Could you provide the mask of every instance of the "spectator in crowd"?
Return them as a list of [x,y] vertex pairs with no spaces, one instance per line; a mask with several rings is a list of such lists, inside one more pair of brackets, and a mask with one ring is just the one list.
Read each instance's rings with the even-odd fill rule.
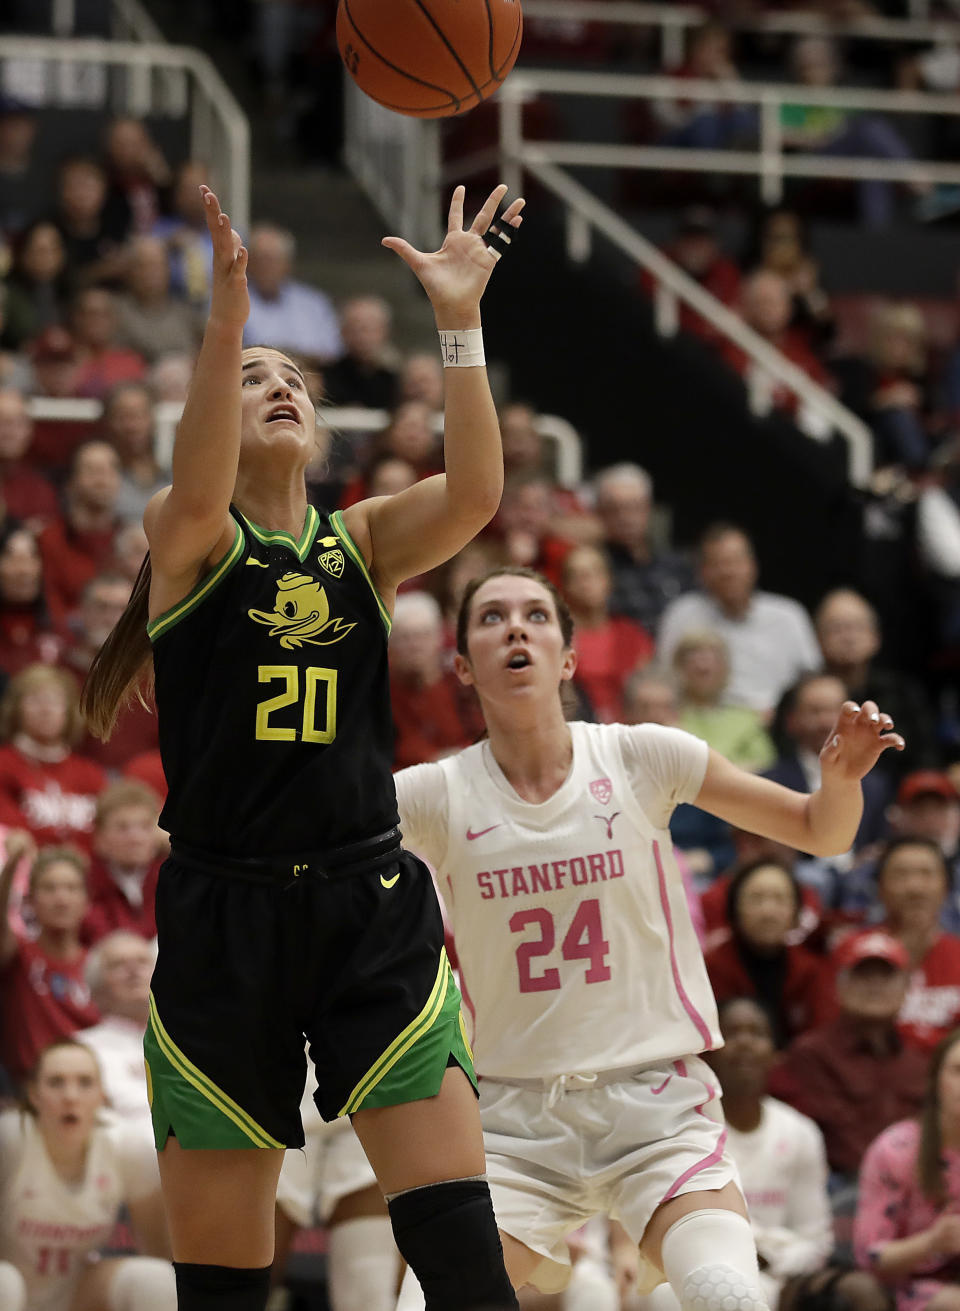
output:
[[[781,128],[784,145],[792,149],[818,154],[900,160],[911,159],[911,152],[905,141],[887,120],[877,115],[853,112],[845,108],[820,106],[797,102],[783,104],[781,108]],[[818,89],[832,89],[841,79],[841,62],[836,44],[827,37],[810,36],[798,39],[793,45],[790,56],[790,69],[797,84]],[[867,228],[886,228],[895,217],[895,185],[885,181],[865,180],[857,184],[860,220]]]
[[[807,375],[815,383],[823,387],[831,386],[830,376],[819,358],[807,343],[803,334],[791,326],[794,314],[793,299],[788,282],[781,274],[767,268],[760,268],[746,278],[741,287],[739,309],[745,323],[768,344],[777,350]],[[722,347],[722,353],[732,368],[742,376],[749,387],[752,383],[755,366],[749,357],[734,342],[727,340]],[[796,397],[792,391],[765,376],[765,385],[772,388],[772,401],[775,406],[792,412],[796,407]]]
[[[10,834],[6,838],[6,855],[0,875],[0,996],[3,1021],[0,1031],[4,1066],[18,1084],[22,1082],[34,1067],[39,1054],[50,1043],[95,1023],[98,1017],[84,975],[86,952],[80,940],[80,928],[87,906],[86,861],[74,848],[49,847],[38,855],[29,833]],[[32,858],[28,898],[38,932],[35,940],[17,936],[9,926],[8,909],[13,873],[24,854]]]
[[877,1135],[890,1124],[919,1110],[924,1094],[927,1056],[902,1041],[896,1024],[908,987],[910,960],[903,944],[884,930],[874,929],[847,937],[835,952],[837,1018],[793,1040],[770,1077],[770,1091],[815,1120],[824,1136],[830,1169],[847,1184],[854,1184],[866,1149]]
[[596,476],[593,485],[596,512],[602,524],[603,542],[611,561],[613,576],[611,611],[632,618],[656,638],[663,613],[669,603],[694,586],[693,572],[687,560],[677,554],[657,549],[651,535],[653,488],[649,475],[638,465],[624,462],[607,467]]
[[[724,251],[718,235],[716,214],[709,206],[698,205],[689,207],[681,213],[674,235],[664,252],[702,287],[729,308],[734,308],[739,300],[741,273],[737,265]],[[679,304],[679,328],[709,342],[721,340],[714,326],[686,304]],[[640,282],[647,294],[652,294],[654,284],[649,275],[643,274]]]
[[[78,369],[78,352],[72,336],[63,326],[51,325],[32,342],[30,350],[35,379],[34,395],[39,397],[70,398],[76,396],[76,381]],[[59,419],[36,419],[30,453],[30,462],[57,481],[61,479],[76,448],[96,432],[96,419],[65,420]]]
[[[395,362],[396,352],[390,341],[392,316],[389,304],[381,296],[355,296],[344,303],[339,316],[339,334],[342,344],[341,350],[334,352],[340,356],[323,371],[325,396],[330,404],[342,406],[362,406],[375,409],[391,409],[397,401],[399,380]],[[438,408],[431,399],[423,398],[432,410]]]
[[155,397],[158,402],[169,402],[183,405],[194,370],[195,356],[185,353],[178,353],[164,356],[155,362],[148,372],[148,382]]
[[881,469],[895,464],[914,474],[927,468],[941,429],[936,392],[928,358],[927,330],[923,314],[915,304],[886,302],[877,305],[872,312],[866,355],[837,360],[834,367],[841,384],[841,400],[863,418],[873,430],[876,465]]
[[83,926],[85,941],[94,942],[114,930],[125,929],[149,940],[156,937],[156,924],[154,906],[157,878],[161,860],[167,854],[168,843],[157,825],[160,809],[159,798],[145,785],[133,780],[121,780],[107,786],[96,799],[93,844],[93,859],[88,880],[90,907]]
[[108,179],[103,165],[92,156],[73,156],[63,161],[60,167],[56,205],[53,217],[62,236],[66,252],[66,262],[73,284],[115,283],[122,274],[124,256],[122,247],[129,233],[129,214],[125,206],[108,203]]
[[36,539],[32,533],[14,523],[0,532],[0,669],[5,679],[17,674],[28,665],[37,663],[52,664],[58,660],[62,649],[62,640],[53,627],[45,598],[42,561]]
[[733,524],[717,523],[708,528],[701,539],[699,553],[701,590],[680,596],[670,604],[663,616],[658,641],[661,659],[668,667],[679,639],[690,630],[710,629],[719,632],[728,643],[731,677],[726,696],[731,704],[748,706],[766,716],[772,712],[784,690],[806,671],[819,668],[820,656],[810,619],[801,605],[792,599],[757,589],[758,567],[752,544],[747,534]]
[[827,1262],[833,1247],[833,1225],[827,1189],[827,1162],[823,1135],[812,1119],[767,1094],[768,1078],[776,1055],[769,1018],[761,1006],[749,998],[733,998],[721,1004],[718,1017],[724,1045],[706,1058],[720,1081],[724,1119],[728,1127],[727,1150],[737,1165],[761,1264],[761,1286],[769,1306],[776,1307],[782,1287],[789,1277],[813,1273]]
[[[0,389],[11,388],[27,393],[33,391],[33,375],[29,359],[24,348],[10,349],[6,343],[6,307],[8,295],[6,282],[0,282]],[[0,244],[0,259],[4,253]]]
[[172,181],[172,172],[162,152],[141,120],[131,117],[120,117],[113,120],[106,129],[105,156],[111,198],[119,211],[126,211],[128,231],[137,234],[149,233],[158,219],[161,209],[161,197]]
[[897,1019],[900,1032],[906,1042],[928,1053],[960,1020],[960,938],[941,929],[939,921],[948,891],[948,872],[939,846],[928,839],[901,837],[889,841],[877,865],[877,895],[884,914],[879,924],[904,945],[910,959],[911,973],[906,999]]
[[311,365],[325,365],[342,354],[343,346],[334,306],[326,295],[302,282],[293,279],[295,240],[291,232],[271,224],[258,224],[252,229],[249,240],[248,285],[250,309],[244,332],[244,345],[253,345],[268,341],[277,350],[292,351]]
[[[663,144],[704,149],[729,148],[753,135],[756,122],[755,106],[727,102],[683,101],[657,101],[655,112],[661,131],[660,139]],[[734,62],[733,39],[728,25],[719,21],[709,21],[691,34],[687,56],[683,63],[670,71],[674,77],[728,83],[739,79],[740,75]]]
[[561,573],[563,594],[570,608],[575,623],[573,645],[577,656],[576,681],[585,694],[598,720],[607,723],[621,721],[623,716],[623,685],[628,675],[649,662],[653,655],[654,645],[650,635],[630,618],[611,615],[609,605],[612,588],[611,570],[604,552],[592,545],[574,546],[563,560]]
[[[5,1311],[38,1311],[42,1308],[108,1308],[112,1311],[175,1311],[177,1300],[170,1253],[155,1154],[146,1142],[121,1124],[102,1120],[103,1089],[95,1057],[89,1049],[74,1041],[60,1041],[44,1049],[26,1087],[27,1108],[0,1114],[0,1205],[6,1218],[7,1239],[0,1267],[0,1298]],[[144,1255],[100,1258],[100,1250],[109,1243],[121,1204],[126,1209]]]
[[727,896],[727,918],[732,935],[705,955],[708,974],[718,1003],[736,997],[754,997],[768,1016],[776,1045],[781,1047],[794,1037],[821,1022],[825,1015],[822,962],[803,946],[790,944],[790,936],[797,923],[801,907],[801,890],[790,867],[778,859],[763,856],[741,867],[730,881]]
[[768,768],[775,759],[775,750],[757,712],[747,707],[725,704],[725,693],[730,677],[729,652],[725,640],[719,633],[709,630],[689,632],[680,638],[674,650],[672,661],[677,680],[680,707],[679,726],[703,740],[740,767],[755,772]]
[[119,300],[117,342],[133,350],[151,365],[164,354],[197,351],[202,333],[196,311],[183,300],[175,298],[171,291],[171,275],[166,246],[158,237],[140,236],[132,240],[127,249],[128,261],[124,278],[124,291]]
[[70,322],[77,354],[77,370],[74,380],[75,395],[102,398],[120,382],[143,379],[146,372],[146,362],[141,354],[119,343],[117,301],[113,293],[106,288],[91,286],[78,291],[71,305]]
[[[812,793],[820,786],[820,766],[819,755],[846,698],[846,690],[839,678],[826,673],[812,672],[803,675],[785,694],[781,707],[784,744],[778,759],[764,772],[764,776],[800,792]],[[855,844],[858,849],[883,837],[886,832],[886,807],[890,797],[889,783],[883,774],[874,771],[863,780],[863,813]]]
[[679,727],[679,704],[676,690],[672,682],[648,667],[631,674],[625,681],[623,694],[624,710],[623,723],[628,724],[654,723],[672,727]]
[[868,1149],[861,1168],[859,1202],[853,1231],[857,1261],[895,1289],[898,1311],[920,1311],[953,1306],[956,1298],[956,1270],[960,1247],[960,1120],[960,1034],[952,1032],[945,1037],[931,1060],[922,1112],[918,1118],[904,1119],[884,1130]]
[[154,494],[169,483],[169,475],[161,469],[155,455],[156,440],[153,407],[153,396],[148,384],[139,382],[118,383],[105,397],[101,425],[102,436],[118,452],[121,468],[121,485],[115,508],[116,516],[124,521],[141,522],[147,504]]
[[6,280],[3,346],[18,351],[46,328],[61,321],[67,296],[67,251],[57,227],[48,220],[36,220],[25,229],[15,241],[11,268]]
[[369,496],[394,495],[412,485],[418,480],[417,470],[411,462],[386,452],[371,461],[367,467],[366,480]]
[[78,1039],[94,1053],[101,1073],[106,1103],[112,1112],[136,1129],[153,1146],[154,1141],[143,1055],[143,1038],[148,1021],[150,981],[156,958],[156,945],[136,933],[123,929],[115,929],[100,939],[89,951],[85,965],[85,977],[92,1001],[101,1017],[97,1023],[78,1032]]
[[124,766],[123,777],[144,783],[160,798],[165,801],[168,790],[158,747],[134,757]]
[[545,475],[531,472],[512,476],[505,483],[500,509],[492,531],[500,532],[508,564],[527,567],[545,575],[556,587],[561,587],[563,562],[573,547],[573,543],[553,532],[554,482]]
[[146,536],[141,523],[132,521],[126,523],[117,533],[115,538],[113,562],[117,571],[121,575],[131,584],[135,581],[149,548]]
[[794,210],[781,206],[765,212],[759,222],[754,257],[748,264],[777,274],[784,280],[792,301],[792,314],[789,324],[790,330],[800,336],[813,351],[820,351],[832,341],[836,327],[828,296],[820,284],[820,268],[810,249],[808,236],[802,217]]
[[[538,427],[538,415],[534,407],[525,401],[513,401],[500,408],[499,419],[506,478],[536,474],[554,478],[551,462]],[[575,491],[555,484],[553,490],[553,529],[559,536],[595,544],[600,541],[601,531],[599,520],[585,512],[584,505]]]
[[814,614],[815,628],[823,659],[824,670],[843,680],[848,698],[861,703],[870,698],[885,707],[906,742],[906,747],[895,762],[881,760],[878,765],[901,776],[920,767],[929,767],[937,763],[935,727],[925,689],[905,671],[888,668],[875,661],[883,643],[878,614],[860,593],[843,587],[827,593]]
[[406,356],[401,364],[397,384],[398,390],[397,401],[414,400],[424,402],[434,413],[443,410],[444,387],[443,364],[434,351],[412,353]]
[[52,484],[29,463],[28,456],[33,436],[33,426],[25,396],[16,389],[0,389],[0,500],[9,515],[27,524],[33,530],[38,531],[58,514],[58,502]]
[[443,667],[443,632],[442,613],[436,600],[426,592],[403,592],[397,598],[389,649],[391,700],[395,735],[394,768],[436,760],[475,741],[483,730],[476,702],[471,700],[452,671]]
[[385,455],[403,460],[414,468],[418,480],[440,471],[441,459],[438,448],[438,441],[433,424],[433,414],[422,401],[407,401],[398,406],[391,416],[387,426],[374,436],[364,470],[351,479],[341,495],[340,504],[344,508],[370,495],[369,484],[369,469]]
[[35,151],[38,126],[37,115],[26,104],[9,95],[0,95],[0,239],[13,237],[27,227],[31,219],[46,208],[46,173]]
[[74,750],[83,732],[75,682],[65,671],[43,665],[32,665],[11,678],[0,703],[0,822],[29,830],[39,845],[71,843],[88,850],[92,834],[96,799],[107,782],[102,768]]
[[212,262],[212,246],[204,215],[201,186],[210,182],[207,166],[196,160],[185,160],[176,170],[172,189],[170,214],[160,216],[154,224],[151,234],[165,242],[170,268],[170,286],[173,294],[184,299],[197,310],[204,310],[209,302]]
[[121,487],[120,459],[114,447],[103,441],[90,441],[79,447],[74,454],[69,477],[64,492],[64,516],[47,526],[40,538],[51,611],[56,618],[64,619],[76,608],[86,583],[110,561],[113,552],[115,536],[120,524],[116,509]]

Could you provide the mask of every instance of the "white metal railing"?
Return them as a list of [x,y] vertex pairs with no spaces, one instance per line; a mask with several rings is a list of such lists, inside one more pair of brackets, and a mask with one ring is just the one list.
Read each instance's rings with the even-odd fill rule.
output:
[[[833,18],[821,13],[788,12],[733,16],[727,24],[734,30],[795,36],[815,35],[923,45],[960,41],[960,22],[955,19],[934,19],[929,16],[929,5],[922,0],[914,0],[911,18],[903,19],[868,16],[857,18]],[[636,0],[524,0],[524,14],[527,19],[544,19],[565,22],[615,24],[659,29],[662,61],[668,67],[680,63],[684,56],[687,34],[702,25],[711,15],[697,4],[640,3]]]
[[[559,416],[541,413],[536,418],[537,431],[550,447],[557,481],[564,487],[575,488],[582,482],[583,474],[580,438],[571,424]],[[87,398],[55,398],[32,396],[27,401],[30,416],[36,420],[97,423],[102,414],[102,402]],[[352,436],[377,432],[385,427],[389,419],[388,411],[356,407],[322,407],[317,417],[333,433]],[[155,455],[162,468],[170,468],[177,423],[182,413],[182,403],[160,402],[154,406],[155,438]],[[435,431],[442,433],[444,416],[437,414],[434,420]]]
[[[163,32],[139,0],[112,0],[111,35],[115,41],[129,41],[146,44],[167,44]],[[179,70],[169,69],[160,74],[163,84],[162,100],[166,111],[171,117],[184,117],[189,111],[189,89],[187,77]],[[151,74],[148,68],[138,68],[131,73],[130,97],[134,112],[139,116],[150,112],[149,108],[139,108],[149,103],[150,95],[149,83]]]
[[167,104],[169,73],[179,73],[186,79],[190,124],[190,155],[207,163],[234,225],[242,232],[249,226],[250,180],[249,126],[245,114],[208,57],[197,49],[166,44],[15,36],[0,36],[0,90],[32,106],[85,109],[137,115],[180,115],[183,106]]
[[[764,202],[777,205],[782,199],[786,177],[898,182],[910,184],[960,184],[960,164],[931,161],[844,157],[787,150],[780,114],[786,104],[886,113],[960,116],[960,97],[947,95],[743,82],[718,82],[665,76],[547,71],[526,68],[508,78],[498,94],[500,113],[499,155],[505,165],[504,179],[514,187],[519,183],[521,153],[523,148],[522,109],[524,102],[538,95],[614,98],[716,104],[756,105],[758,110],[758,143],[756,149],[704,149],[651,145],[638,146],[584,142],[537,142],[542,156],[557,164],[590,167],[756,175]],[[461,171],[472,162],[460,160],[452,172]],[[488,157],[476,166],[487,166]]]

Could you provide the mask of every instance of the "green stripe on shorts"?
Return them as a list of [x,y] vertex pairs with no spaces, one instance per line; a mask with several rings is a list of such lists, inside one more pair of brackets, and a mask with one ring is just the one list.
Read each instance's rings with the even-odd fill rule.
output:
[[171,1131],[185,1149],[280,1148],[286,1147],[270,1135],[241,1107],[190,1061],[169,1035],[160,1019],[155,1000],[151,993],[149,1019],[144,1041],[144,1050],[150,1104],[157,1150],[162,1150]]
[[445,951],[441,949],[438,973],[430,994],[421,1012],[391,1043],[355,1086],[339,1115],[352,1114],[358,1110],[400,1104],[433,1096],[438,1092],[451,1054],[476,1087],[472,1057],[461,1015],[461,999]]

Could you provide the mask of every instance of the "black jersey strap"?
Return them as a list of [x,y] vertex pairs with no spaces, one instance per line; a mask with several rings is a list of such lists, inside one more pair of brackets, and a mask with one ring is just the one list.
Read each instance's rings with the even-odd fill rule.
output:
[[286,885],[301,878],[328,880],[336,880],[367,872],[375,872],[397,862],[402,850],[402,836],[398,826],[357,842],[323,850],[259,857],[238,857],[196,848],[177,839],[171,839],[171,854],[179,862],[202,870],[255,882]]

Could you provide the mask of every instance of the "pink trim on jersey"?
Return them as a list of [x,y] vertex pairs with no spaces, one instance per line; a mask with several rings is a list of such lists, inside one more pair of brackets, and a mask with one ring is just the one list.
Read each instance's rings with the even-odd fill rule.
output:
[[710,1031],[706,1023],[691,1001],[682,983],[676,957],[673,923],[668,899],[666,883],[658,842],[653,841],[653,850],[658,876],[659,893],[661,905],[667,925],[671,968],[675,987],[684,1009],[708,1048],[712,1047],[712,1041]]
[[668,1075],[658,1087],[651,1090],[651,1095],[657,1095],[661,1094],[673,1078],[673,1075]]
[[[722,1158],[727,1137],[727,1129],[724,1127],[712,1152],[700,1161],[690,1167],[677,1178],[661,1199],[661,1204],[675,1197],[690,1178],[716,1164]],[[717,1096],[717,1088],[704,1084],[708,1095],[704,1101],[695,1108],[698,1114],[705,1115],[704,1108]],[[679,1060],[674,1062],[675,1068],[680,1077],[687,1078],[687,1068],[685,1062]]]

